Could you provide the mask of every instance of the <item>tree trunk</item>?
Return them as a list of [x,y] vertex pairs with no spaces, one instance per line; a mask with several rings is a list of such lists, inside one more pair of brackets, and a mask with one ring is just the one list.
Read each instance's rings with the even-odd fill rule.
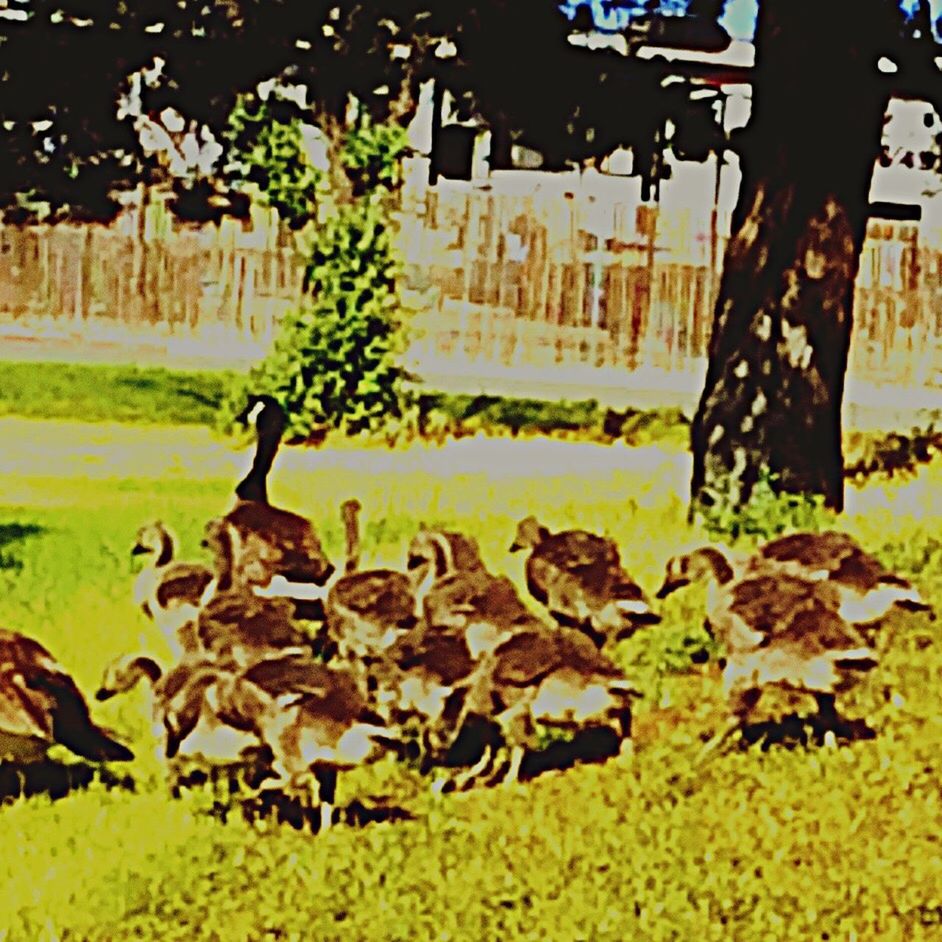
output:
[[763,469],[778,476],[774,487],[783,491],[823,495],[827,505],[839,511],[843,504],[841,405],[851,327],[854,283],[866,228],[869,186],[888,96],[875,65],[888,24],[883,0],[762,0],[759,13],[753,111],[742,149],[743,178],[714,313],[706,382],[692,427],[692,510],[721,502],[736,507],[746,502]]

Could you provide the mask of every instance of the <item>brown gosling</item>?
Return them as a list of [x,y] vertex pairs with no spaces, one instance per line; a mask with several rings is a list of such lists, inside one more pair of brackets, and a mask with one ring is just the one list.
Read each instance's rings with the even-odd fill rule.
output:
[[848,535],[838,531],[826,531],[821,533],[801,532],[780,537],[761,546],[751,561],[752,568],[773,566],[797,576],[827,583],[837,589],[840,597],[839,612],[845,620],[860,625],[879,623],[895,608],[928,613],[933,621],[935,612],[910,582],[889,570]]
[[353,664],[366,663],[378,656],[404,633],[412,629],[417,623],[415,591],[408,575],[392,569],[381,568],[359,571],[360,541],[358,518],[359,501],[346,501],[342,507],[346,539],[346,554],[345,573],[330,586],[325,606],[326,632],[331,649],[335,649],[341,658]]
[[631,703],[638,693],[622,671],[582,633],[572,629],[560,628],[555,630],[539,629],[518,632],[498,646],[486,659],[468,705],[469,713],[491,717],[496,720],[511,751],[510,767],[502,783],[510,786],[517,781],[526,752],[536,747],[537,724],[574,732],[593,727],[611,728],[620,743],[619,754],[623,759],[631,755]]
[[704,548],[669,560],[664,584],[657,596],[663,597],[688,583],[708,580],[708,625],[728,652],[723,670],[723,690],[730,703],[731,717],[727,727],[705,747],[702,756],[707,755],[732,733],[746,724],[766,687],[776,686],[814,695],[820,718],[832,732],[839,722],[835,704],[836,694],[844,691],[878,663],[877,655],[853,624],[840,615],[840,594],[836,588],[826,582],[805,579],[780,570],[757,571],[737,579],[733,566],[718,549]]
[[174,541],[170,531],[159,521],[139,528],[131,554],[148,557],[134,583],[134,601],[157,626],[166,639],[176,659],[192,646],[192,633],[189,629],[198,614],[203,596],[213,579],[213,571],[204,564],[179,562],[174,560]]
[[532,516],[520,521],[510,551],[531,550],[526,562],[527,586],[533,597],[547,608],[559,624],[584,631],[600,648],[608,641],[616,642],[630,636],[641,626],[660,623],[661,619],[651,608],[642,590],[623,567],[615,541],[580,530],[570,530],[552,533]]
[[310,683],[301,693],[291,688],[274,698],[272,707],[260,716],[257,728],[261,739],[272,749],[274,786],[301,797],[305,804],[318,804],[321,831],[332,825],[337,773],[379,758],[386,749],[396,749],[398,743],[380,716],[371,709],[357,680],[352,673],[320,664],[318,668],[322,681],[320,688],[315,690]]

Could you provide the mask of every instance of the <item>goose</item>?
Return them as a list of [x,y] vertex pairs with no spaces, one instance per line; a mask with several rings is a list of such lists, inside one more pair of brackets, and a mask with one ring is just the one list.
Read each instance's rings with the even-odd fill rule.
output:
[[411,629],[417,623],[416,606],[412,582],[406,574],[387,568],[376,568],[359,572],[360,539],[358,516],[362,506],[355,500],[348,500],[341,505],[346,541],[346,558],[343,575],[330,585],[325,608],[327,636],[341,657],[350,662],[365,661],[393,643],[400,634]]
[[334,566],[326,557],[316,530],[309,520],[295,513],[272,506],[268,500],[267,479],[286,426],[286,417],[283,409],[273,397],[266,395],[250,395],[247,406],[237,419],[244,425],[254,424],[257,432],[256,450],[251,468],[236,487],[237,503],[222,519],[234,534],[235,564],[239,581],[262,588],[270,587],[270,593],[306,601],[320,601],[325,593],[315,591],[324,585],[334,572]]
[[255,732],[256,715],[268,708],[268,701],[251,687],[236,684],[234,669],[196,655],[187,656],[166,673],[152,657],[144,655],[125,655],[107,665],[95,697],[101,702],[127,692],[145,680],[150,684],[153,697],[153,726],[155,737],[163,743],[163,756],[171,762],[171,789],[175,796],[179,793],[181,767],[185,762],[208,766],[210,780],[215,791],[222,776],[228,778],[230,797],[234,789],[234,774],[252,769],[256,776],[263,761],[260,739]]
[[44,646],[24,635],[0,628],[0,759],[18,764],[42,761],[53,744],[63,745],[76,755],[95,762],[132,760],[134,756],[130,750],[92,720],[86,700],[73,680]]
[[434,562],[437,570],[472,572],[487,572],[477,539],[457,531],[433,528],[422,525],[410,544],[408,550],[408,559],[413,562]]
[[461,634],[429,629],[422,623],[399,637],[368,664],[369,685],[372,690],[372,700],[389,725],[399,730],[399,737],[405,739],[410,729],[418,732],[421,754],[420,772],[426,772],[434,765],[445,761],[465,723],[467,695],[473,685],[478,663]]
[[619,753],[623,758],[631,753],[631,701],[640,695],[621,670],[581,632],[566,628],[552,630],[544,628],[517,632],[497,646],[488,656],[469,699],[468,712],[492,716],[499,726],[511,752],[509,768],[503,779],[504,786],[517,782],[525,752],[536,747],[537,725],[575,731],[593,727],[607,727],[613,731],[620,745]]
[[204,593],[200,611],[194,629],[196,646],[202,653],[220,661],[229,660],[243,665],[274,652],[289,651],[311,654],[311,638],[294,622],[295,607],[290,599],[259,597],[235,581],[232,539],[232,530],[221,521],[216,521],[207,526],[203,544],[214,555],[215,577]]
[[775,686],[813,695],[818,706],[818,717],[830,731],[841,728],[835,698],[878,664],[878,656],[855,625],[840,614],[841,596],[839,589],[826,581],[806,579],[780,570],[751,571],[738,578],[732,565],[720,551],[707,547],[671,559],[667,567],[667,575],[658,596],[662,598],[690,582],[708,581],[708,623],[712,633],[726,646],[727,655],[722,677],[724,693],[730,704],[731,717],[727,726],[702,751],[704,757],[735,730],[744,728],[766,687]]
[[877,622],[887,617],[894,607],[915,612],[927,612],[934,621],[935,612],[910,582],[889,570],[848,535],[838,531],[826,531],[821,533],[800,532],[780,537],[760,547],[755,556],[753,566],[770,565],[805,578],[825,581],[837,588],[840,595],[840,615],[848,621],[858,624]]
[[[318,804],[321,831],[332,826],[337,774],[378,758],[387,750],[398,751],[399,744],[381,716],[372,709],[356,677],[350,672],[326,665],[312,665],[303,684],[293,681],[287,684],[276,683],[271,708],[259,714],[256,726],[259,736],[273,752],[271,771],[274,782],[270,786],[299,797],[306,804]],[[255,665],[245,676],[245,682],[265,686],[258,672],[271,667],[267,661]]]
[[193,645],[192,632],[187,629],[197,617],[204,594],[213,580],[213,571],[203,564],[174,561],[174,540],[169,530],[159,520],[139,528],[131,554],[151,557],[137,575],[134,585],[134,599],[148,617],[154,621],[169,644],[176,659]]
[[553,534],[532,515],[520,521],[510,551],[531,550],[526,562],[526,579],[529,592],[549,610],[555,620],[561,625],[582,630],[600,647],[607,641],[618,641],[631,635],[640,626],[660,623],[661,617],[652,611],[642,591],[623,567],[614,541],[580,530],[568,530]]

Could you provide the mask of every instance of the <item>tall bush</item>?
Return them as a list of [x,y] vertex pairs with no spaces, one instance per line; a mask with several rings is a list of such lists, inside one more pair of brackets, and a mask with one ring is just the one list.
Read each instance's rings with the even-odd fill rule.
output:
[[[315,186],[317,211],[301,235],[306,257],[303,303],[283,317],[272,351],[234,391],[228,402],[229,415],[248,389],[273,395],[287,411],[290,435],[304,440],[329,428],[352,434],[386,431],[403,420],[411,406],[403,384],[408,375],[398,360],[404,346],[398,286],[401,265],[393,245],[394,212],[402,178],[400,167],[406,144],[405,132],[395,125],[375,125],[365,118],[355,128],[339,134],[327,131],[330,168]],[[282,188],[287,176],[279,177]]]

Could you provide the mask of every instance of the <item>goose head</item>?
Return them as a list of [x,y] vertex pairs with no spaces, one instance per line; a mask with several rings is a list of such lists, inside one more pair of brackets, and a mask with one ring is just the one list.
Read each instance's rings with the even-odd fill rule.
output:
[[154,555],[154,565],[167,565],[173,559],[174,545],[173,537],[164,525],[159,520],[140,528],[137,532],[135,542],[131,550],[131,555]]
[[107,666],[95,698],[100,701],[105,701],[116,695],[127,692],[137,685],[145,676],[152,685],[157,683],[163,674],[159,665],[150,657],[132,655],[123,657],[118,659]]
[[664,582],[655,597],[663,599],[678,589],[696,582],[713,580],[720,585],[728,583],[734,576],[733,567],[722,552],[712,547],[704,547],[688,553],[672,557],[667,563]]
[[444,534],[422,528],[411,541],[408,550],[407,565],[410,575],[418,576],[413,581],[421,581],[424,576],[430,572],[433,578],[442,578],[455,571],[454,557],[450,542]]
[[535,516],[530,515],[519,522],[514,540],[509,548],[509,552],[516,552],[528,548],[534,548],[549,536],[549,532],[547,528],[539,523]]
[[235,421],[246,428],[253,426],[260,432],[283,431],[285,423],[285,416],[283,408],[273,396],[266,394],[251,394],[243,410],[236,416]]

